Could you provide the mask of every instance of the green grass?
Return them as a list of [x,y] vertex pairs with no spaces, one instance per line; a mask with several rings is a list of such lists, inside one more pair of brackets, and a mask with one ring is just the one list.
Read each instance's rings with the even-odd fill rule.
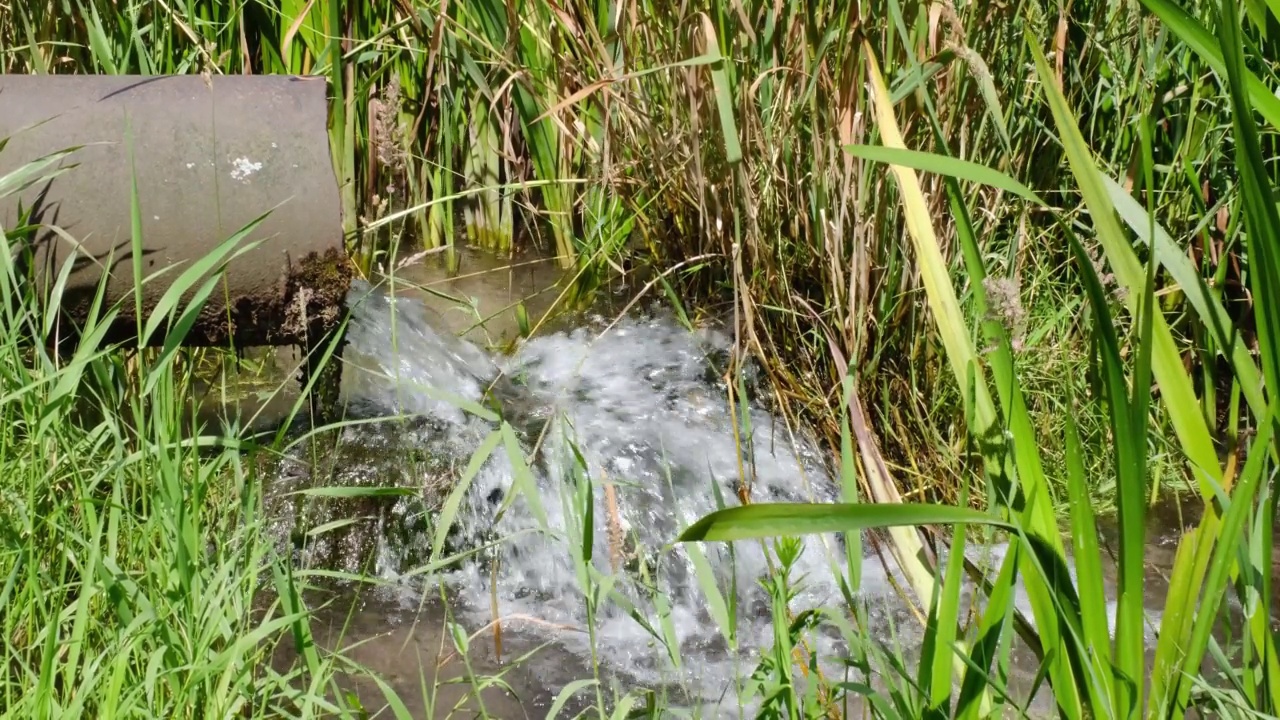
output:
[[[315,655],[281,673],[264,663],[271,649],[286,632],[307,632],[306,612],[296,601],[302,585],[294,584],[265,531],[259,474],[233,433],[190,434],[191,369],[169,350],[128,352],[102,343],[103,332],[122,310],[98,297],[72,353],[54,353],[51,340],[62,332],[58,310],[63,281],[43,296],[24,269],[30,228],[0,232],[8,249],[0,258],[0,384],[5,390],[0,406],[1,526],[4,540],[0,545],[0,654],[7,669],[0,683],[0,708],[10,717],[251,716],[283,711],[310,714],[335,706],[327,691],[333,663]],[[192,289],[203,274],[215,282],[227,252],[212,255],[173,284],[176,293]],[[0,179],[5,193],[46,176],[50,167],[38,160]],[[185,316],[202,303],[198,293],[193,305],[160,307],[147,328]]]
[[[675,290],[717,304],[737,305],[746,349],[762,358],[793,357],[795,363],[770,364],[770,378],[792,401],[787,409],[803,414],[835,440],[838,399],[829,390],[835,379],[828,336],[855,365],[870,396],[914,398],[913,402],[871,404],[905,489],[955,500],[963,470],[953,461],[965,431],[953,418],[962,400],[943,370],[917,276],[885,174],[842,148],[876,142],[859,39],[839,29],[860,27],[880,58],[895,102],[912,118],[904,130],[911,148],[962,147],[968,160],[1012,171],[1059,208],[1075,208],[1074,191],[1053,160],[1060,151],[1023,79],[1030,61],[1016,29],[1026,23],[1049,38],[1057,18],[1032,3],[990,24],[978,12],[931,18],[924,6],[831,0],[812,7],[768,2],[716,3],[702,11],[656,0],[630,5],[594,0],[552,6],[539,2],[345,4],[258,0],[235,4],[133,0],[125,5],[85,0],[66,16],[47,4],[22,5],[0,22],[0,68],[7,72],[294,72],[332,78],[331,136],[352,248],[367,270],[391,266],[387,254],[400,246],[448,247],[462,241],[501,251],[518,244],[539,246],[575,269],[578,290],[566,299],[587,301],[606,276],[628,262],[661,271],[688,257],[711,256],[668,277]],[[1076,384],[1087,355],[1079,341],[1080,296],[1062,275],[1070,258],[1040,214],[989,192],[978,198],[966,191],[993,277],[1012,286],[1022,306],[1015,344],[1027,359],[1026,398],[1040,419],[1062,415],[1064,383]],[[1135,6],[1085,6],[1074,7],[1070,73],[1105,72],[1112,86],[1096,99],[1088,83],[1072,84],[1096,124],[1135,114],[1147,99],[1130,57],[1112,57],[1101,37],[1118,34],[1136,48],[1142,15]],[[928,187],[951,272],[961,265],[942,185]],[[1103,135],[1096,151],[1122,168],[1133,151],[1132,137]],[[1081,419],[1086,444],[1104,443],[1101,416]],[[1045,460],[1061,475],[1062,451],[1049,450]],[[1193,203],[1184,191],[1169,202]],[[1031,252],[1048,241],[1053,252]]]
[[[373,583],[369,577],[294,566],[289,538],[282,538],[266,503],[278,457],[313,439],[317,448],[334,428],[265,436],[249,433],[241,418],[202,414],[201,401],[237,392],[225,370],[244,372],[250,364],[223,350],[183,350],[178,346],[232,258],[249,245],[259,218],[177,273],[149,316],[138,316],[139,337],[165,341],[158,347],[103,342],[107,328],[137,305],[137,292],[108,303],[103,282],[73,344],[58,344],[72,332],[59,308],[76,255],[72,253],[44,284],[33,272],[30,224],[0,230],[7,251],[0,255],[0,588],[0,716],[18,718],[89,717],[369,717],[350,689],[355,681],[371,679],[377,701],[400,719],[410,715],[394,690],[349,658],[340,644],[322,649],[312,636],[313,602],[324,603],[337,582]],[[0,195],[50,179],[67,151],[21,165],[0,179]],[[308,488],[303,496],[378,496],[385,488]],[[422,684],[429,705],[440,692],[440,682]],[[297,397],[290,413],[305,409],[306,397]],[[136,222],[132,238],[135,250],[143,243]],[[478,678],[477,687],[500,683],[500,678]]]
[[[788,616],[790,540],[776,544],[777,639],[757,694],[773,716],[814,716],[858,695],[878,717],[974,717],[1015,707],[998,680],[1016,628],[1038,645],[1061,717],[1181,717],[1194,697],[1272,715],[1280,711],[1280,660],[1266,608],[1271,605],[1275,443],[1270,389],[1280,381],[1280,260],[1273,166],[1280,120],[1274,4],[1251,0],[1152,0],[1060,6],[1028,0],[997,5],[748,0],[691,6],[662,0],[350,3],[328,0],[0,2],[0,71],[30,73],[308,73],[331,79],[330,135],[351,250],[368,274],[391,267],[399,247],[540,247],[573,271],[581,303],[623,266],[666,272],[661,285],[691,309],[730,310],[741,348],[761,359],[784,412],[816,426],[842,456],[845,499],[870,503],[820,517],[840,528],[894,523],[891,546],[930,625],[929,649],[919,668],[896,667],[892,653],[854,642],[859,668],[881,667],[889,687],[798,682],[791,658],[809,629]],[[180,432],[189,380],[185,353],[140,354],[136,365],[90,341],[68,360],[40,352],[49,307],[7,269],[0,362],[8,395],[0,411],[6,539],[0,605],[4,607],[5,705],[21,716],[127,708],[157,716],[188,705],[219,715],[238,702],[252,713],[325,705],[335,660],[312,656],[289,677],[260,670],[268,640],[305,625],[296,587],[263,541],[256,463],[236,446],[191,447]],[[1207,506],[1199,527],[1182,538],[1153,659],[1142,654],[1141,573],[1149,503],[1172,492]],[[996,572],[976,620],[957,616],[959,564],[933,568],[918,558],[918,523],[960,523],[930,535],[961,549],[978,524],[999,524],[1018,548]],[[1098,517],[1117,515],[1121,598],[1114,639],[1100,620]],[[1206,692],[1200,669],[1229,657],[1212,631],[1228,591],[1251,608],[1226,684]],[[1031,594],[1035,633],[1008,614],[1015,581]],[[269,577],[279,604],[255,615],[256,577]],[[771,517],[755,534],[793,534],[805,528]],[[1081,575],[1072,585],[1055,573],[1070,553]],[[859,560],[853,552],[839,582],[856,590]],[[858,610],[830,608],[855,638]],[[936,504],[971,505],[977,514],[958,515]],[[199,537],[235,538],[205,551]],[[585,573],[584,597],[600,591]]]
[[[1119,223],[1112,198],[1034,32],[1026,37],[1064,149],[1109,262],[1097,266],[1074,229],[1062,223],[1092,315],[1090,336],[1096,355],[1096,405],[1107,413],[1119,511],[1118,610],[1114,635],[1106,625],[1099,567],[1102,560],[1076,426],[1067,420],[1072,554],[1080,574],[1075,583],[1064,576],[1068,560],[1054,516],[1042,513],[1048,493],[1036,456],[1042,440],[1027,421],[1018,378],[1010,373],[1008,338],[999,329],[991,368],[1001,389],[1004,420],[996,430],[985,379],[972,363],[967,326],[957,310],[914,172],[905,165],[895,166],[908,226],[926,267],[921,271],[959,385],[974,384],[978,416],[970,426],[975,446],[983,448],[991,503],[986,514],[963,515],[954,507],[880,502],[839,506],[762,504],[723,510],[697,522],[684,533],[682,540],[733,540],[907,525],[972,524],[1001,527],[1016,544],[1036,623],[1033,644],[1046,668],[1058,715],[1069,718],[1185,717],[1207,660],[1233,681],[1217,691],[1232,698],[1230,716],[1250,710],[1267,716],[1277,712],[1277,638],[1269,616],[1272,605],[1272,465],[1277,456],[1276,413],[1257,386],[1251,422],[1257,429],[1239,475],[1224,475],[1209,430],[1154,293],[1158,255],[1152,254],[1143,268]],[[1207,510],[1200,524],[1181,539],[1152,666],[1148,667],[1144,631],[1146,508],[1152,483],[1149,421],[1155,402],[1164,403],[1188,469],[1203,494]],[[1236,161],[1241,169],[1239,219],[1246,227],[1253,297],[1280,297],[1270,236],[1279,225],[1250,103],[1237,7],[1228,0],[1216,16],[1225,85],[1232,109]],[[955,571],[936,569],[943,595],[916,594],[931,616],[914,704],[924,716],[969,715],[981,706],[969,673],[985,676],[999,659],[988,650],[976,656],[950,640],[974,628],[956,628]],[[1213,634],[1229,588],[1245,606],[1242,657],[1227,662]],[[883,154],[885,162],[901,162],[949,176],[1014,189],[1014,184],[984,168],[960,165],[943,156],[927,158]],[[1267,328],[1269,310],[1259,310],[1257,359],[1234,355],[1236,383],[1268,375],[1276,359]],[[1139,119],[1138,188],[1156,189],[1151,124]],[[1124,288],[1132,321],[1124,336],[1117,331],[1118,312],[1099,275],[1108,264]],[[1018,573],[1002,572],[988,592],[987,612],[1005,615],[1003,603]],[[881,110],[877,119],[887,147],[903,147],[895,118]],[[946,679],[933,686],[923,680],[945,676],[953,654],[965,660],[957,695]],[[971,639],[995,644],[1009,626],[990,624]],[[984,273],[982,257],[967,254],[969,279],[979,287]],[[1219,326],[1220,347],[1230,347],[1237,329]],[[1011,471],[1020,475],[1020,492],[1009,493]],[[1147,226],[1154,236],[1155,207],[1149,202]],[[1020,459],[1012,467],[1000,465],[1011,454]],[[1182,36],[1193,36],[1193,27],[1174,28]],[[871,85],[882,88],[873,64]],[[1153,398],[1153,378],[1162,392]],[[1212,327],[1213,315],[1199,319]]]

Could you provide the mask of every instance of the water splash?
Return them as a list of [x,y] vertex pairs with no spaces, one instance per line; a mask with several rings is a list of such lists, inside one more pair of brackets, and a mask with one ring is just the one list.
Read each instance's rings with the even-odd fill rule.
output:
[[[459,510],[455,540],[466,546],[497,536],[520,538],[453,570],[447,579],[476,624],[490,620],[489,592],[495,587],[500,616],[536,617],[539,623],[525,623],[529,632],[552,626],[562,647],[580,657],[589,657],[588,634],[561,629],[586,627],[584,592],[606,581],[623,601],[602,602],[594,619],[597,654],[605,668],[628,674],[633,682],[656,684],[681,678],[688,687],[723,688],[733,673],[733,661],[685,550],[667,545],[693,520],[736,498],[745,473],[755,500],[832,501],[837,497],[825,460],[813,441],[758,407],[745,408],[737,433],[711,361],[728,351],[729,338],[711,329],[692,334],[667,319],[626,319],[605,334],[583,328],[532,339],[510,356],[494,358],[462,341],[435,333],[416,304],[374,293],[354,309],[346,357],[368,377],[351,384],[350,399],[366,407],[434,418],[438,435],[427,443],[463,465],[495,425],[440,399],[440,389],[468,403],[482,404],[486,388],[500,377],[502,409],[539,460],[531,468],[547,524],[536,518],[527,498],[519,495],[496,524],[493,517],[513,488],[512,464],[500,447],[481,468]],[[722,543],[703,546],[721,592],[735,592],[741,621],[735,637],[742,648],[760,649],[771,639],[770,601],[758,583],[768,572],[768,561],[759,543],[738,545],[732,559]],[[836,606],[840,599],[829,565],[841,550],[834,537],[808,541],[795,572],[806,579],[794,608]],[[586,576],[581,546],[585,509],[579,500],[583,476],[592,482],[591,579]],[[659,638],[635,619],[637,614],[656,630]],[[671,656],[678,657],[684,670],[676,673]]]
[[[536,458],[531,468],[540,514],[523,494],[507,498],[517,485],[510,456],[500,444],[478,469],[459,507],[450,538],[456,550],[504,538],[492,552],[472,555],[444,575],[459,614],[474,628],[492,620],[491,599],[506,622],[504,628],[534,641],[553,640],[561,661],[541,663],[542,681],[555,688],[583,676],[594,653],[605,672],[625,678],[624,685],[675,686],[694,702],[736,702],[731,684],[747,676],[774,638],[770,599],[761,584],[775,562],[760,543],[700,544],[718,592],[733,599],[736,653],[732,652],[687,547],[668,545],[687,524],[725,503],[734,504],[745,478],[756,501],[833,501],[839,496],[829,464],[810,435],[749,402],[732,414],[713,361],[728,352],[729,338],[713,329],[690,333],[664,317],[624,319],[606,332],[585,328],[530,339],[509,356],[492,356],[472,344],[434,330],[421,304],[356,285],[352,292],[353,313],[346,356],[352,370],[343,382],[348,401],[366,414],[402,413],[416,418],[411,426],[361,425],[347,428],[345,443],[367,449],[344,482],[387,482],[388,475],[429,490],[434,501],[398,500],[388,516],[401,531],[389,533],[387,517],[376,527],[376,572],[389,580],[422,563],[431,552],[431,516],[496,424],[464,409],[486,406],[487,390],[522,441],[520,452]],[[897,644],[908,658],[918,651],[921,629],[895,588],[905,584],[873,560],[864,564],[861,587],[872,636]],[[845,552],[836,536],[807,538],[793,575],[801,581],[791,611],[845,606],[838,583]],[[838,661],[844,648],[835,632],[814,637],[819,656]],[[975,560],[999,563],[1004,547],[969,549]],[[599,595],[589,636],[586,596]],[[588,543],[585,484],[590,481],[591,519]],[[406,464],[403,457],[416,448],[428,461]],[[409,583],[408,602],[416,603],[420,586]],[[1015,601],[1029,615],[1026,596]]]

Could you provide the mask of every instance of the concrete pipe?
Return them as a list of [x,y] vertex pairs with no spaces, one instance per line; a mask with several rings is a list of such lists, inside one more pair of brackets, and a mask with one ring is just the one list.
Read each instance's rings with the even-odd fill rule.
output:
[[[81,253],[62,299],[62,312],[74,322],[84,321],[104,272],[109,272],[107,302],[120,301],[121,316],[108,339],[129,341],[136,337],[131,219],[131,181],[136,180],[141,213],[143,277],[168,267],[169,271],[143,284],[144,315],[148,315],[176,276],[268,210],[266,220],[245,240],[262,242],[227,265],[224,281],[213,293],[183,344],[191,346],[313,345],[338,324],[353,271],[343,245],[340,202],[328,141],[325,79],[281,76],[0,76],[0,139],[10,139],[0,153],[0,176],[35,159],[75,146],[83,146],[60,162],[67,171],[0,201],[0,227],[10,230],[17,226],[19,205],[31,212],[29,224],[61,228],[62,234],[40,227],[31,237],[32,257],[46,280],[57,273],[77,242]],[[159,331],[150,343],[163,343],[165,334]]]

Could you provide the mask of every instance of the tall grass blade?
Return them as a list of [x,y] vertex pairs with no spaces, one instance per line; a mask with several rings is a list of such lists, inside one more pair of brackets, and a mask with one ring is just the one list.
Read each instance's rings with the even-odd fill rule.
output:
[[990,674],[998,653],[1003,650],[1007,662],[1009,630],[1013,615],[1019,555],[1022,551],[1020,544],[1010,543],[1008,551],[1002,563],[1001,568],[987,593],[987,601],[978,624],[977,633],[962,679],[956,705],[955,717],[961,720],[972,720],[990,716],[990,688],[993,684]]
[[725,66],[727,60],[722,54],[718,37],[710,18],[704,13],[699,13],[705,50],[704,57],[709,63],[715,99],[720,121],[721,136],[725,154],[725,161],[732,166],[742,161],[743,154],[734,114],[733,96],[728,75]]
[[[1260,359],[1269,396],[1280,386],[1280,310],[1273,301],[1280,297],[1280,217],[1254,117],[1250,94],[1246,90],[1246,61],[1236,0],[1221,0],[1218,33],[1226,68],[1226,80],[1231,98],[1236,166],[1240,174],[1250,286],[1253,294]],[[1271,623],[1271,528],[1268,524],[1256,538],[1253,556],[1244,564],[1251,579],[1249,592],[1254,602],[1246,602],[1246,612],[1253,649],[1257,654],[1262,686],[1259,690],[1269,700],[1262,705],[1280,710],[1280,659]],[[1267,455],[1267,443],[1253,449],[1255,454]]]
[[[1145,524],[1143,505],[1145,498],[1145,424],[1134,416],[1136,404],[1131,402],[1120,350],[1120,342],[1111,319],[1108,301],[1089,257],[1080,244],[1072,238],[1079,273],[1083,279],[1094,317],[1094,333],[1101,356],[1101,370],[1105,383],[1104,396],[1109,411],[1111,432],[1114,439],[1120,512],[1119,519],[1121,535],[1118,587],[1119,600],[1117,614],[1114,661],[1118,676],[1112,686],[1113,711],[1117,717],[1134,718],[1140,713],[1145,681],[1143,631],[1143,560]],[[1149,392],[1149,383],[1145,388],[1135,384],[1134,393]],[[1148,310],[1144,314],[1149,318],[1152,313]]]
[[446,538],[456,518],[459,508],[469,489],[472,482],[502,439],[501,430],[493,430],[482,442],[474,453],[455,487],[447,498],[435,523],[435,532],[430,556],[428,562],[433,565],[439,558],[446,545]]
[[[1210,634],[1219,617],[1218,612],[1222,604],[1237,548],[1260,485],[1270,465],[1268,453],[1255,451],[1250,453],[1222,518],[1222,529],[1213,551],[1208,573],[1203,585],[1201,605],[1195,615],[1190,644],[1182,662],[1182,673],[1172,678],[1175,700],[1171,709],[1173,718],[1180,720],[1187,711],[1191,688],[1191,679],[1198,675],[1210,638]],[[1265,447],[1272,442],[1277,417],[1273,406],[1272,410],[1262,418],[1258,434],[1254,443],[1255,448]]]
[[1112,693],[1111,663],[1112,659],[1112,642],[1101,563],[1102,556],[1090,493],[1084,469],[1085,460],[1076,421],[1069,413],[1066,419],[1065,447],[1071,527],[1072,553],[1075,563],[1084,639],[1092,651],[1090,674],[1098,686],[1097,700],[1110,700]]
[[268,216],[269,212],[258,217],[220,243],[175,278],[157,302],[146,322],[141,341],[145,343],[149,342],[162,323],[172,320],[172,315],[183,295],[188,293],[200,278],[228,264],[238,256],[258,246],[261,241],[241,244]]
[[[907,167],[893,166],[901,195],[906,225],[911,238],[933,316],[947,353],[947,358],[965,400],[966,417],[971,418],[971,432],[982,449],[988,474],[992,477],[1013,478],[1015,472],[1002,448],[1003,443],[996,410],[984,378],[933,229],[931,216],[916,177]],[[1057,530],[1050,490],[1042,475],[1028,472],[1017,474],[1023,502],[1021,511],[1031,532],[1062,553],[1061,539]],[[901,149],[905,147],[888,95],[888,91],[870,47],[864,44],[878,130],[886,147]],[[1032,574],[1024,573],[1028,578],[1028,594],[1046,647],[1057,647],[1057,618],[1048,589]],[[1061,710],[1069,717],[1078,717],[1080,712],[1075,680],[1065,657],[1057,656],[1050,659],[1051,674]],[[1028,469],[1034,470],[1036,463],[1032,462]],[[1022,460],[1035,460],[1023,455]]]
[[1244,212],[1245,234],[1249,263],[1249,282],[1254,297],[1260,299],[1255,305],[1259,352],[1267,388],[1280,388],[1280,308],[1262,298],[1280,298],[1280,218],[1253,114],[1255,99],[1247,92],[1245,80],[1247,73],[1237,10],[1234,0],[1222,0],[1219,21],[1219,35],[1225,62],[1226,78],[1232,105],[1236,167],[1240,174],[1240,190]]
[[[1116,218],[1115,210],[1068,104],[1053,80],[1053,75],[1034,35],[1028,31],[1026,40],[1035,60],[1043,91],[1048,101],[1073,173],[1076,178],[1096,232],[1116,277],[1126,287],[1129,310],[1136,315],[1145,284],[1145,273],[1132,252]],[[1193,471],[1206,501],[1212,497],[1210,482],[1222,483],[1223,474],[1211,436],[1194,391],[1167,323],[1160,313],[1152,313],[1152,369],[1172,425],[1184,451],[1194,466]]]
[[[1231,348],[1227,353],[1240,384],[1241,390],[1255,414],[1262,414],[1266,407],[1259,368],[1219,299],[1213,295],[1190,260],[1160,224],[1153,223],[1148,213],[1121,184],[1104,175],[1103,181],[1119,215],[1132,230],[1139,241],[1153,241],[1156,257],[1160,264],[1185,294],[1200,319],[1213,335],[1220,348]],[[1129,255],[1133,260],[1125,260],[1124,264],[1137,264],[1137,257],[1130,248]]]

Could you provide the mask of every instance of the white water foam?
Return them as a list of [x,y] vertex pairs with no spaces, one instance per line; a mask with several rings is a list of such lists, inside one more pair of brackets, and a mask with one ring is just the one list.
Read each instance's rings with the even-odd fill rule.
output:
[[[508,622],[507,627],[556,644],[587,668],[592,654],[584,593],[605,583],[623,602],[603,593],[594,616],[595,654],[604,670],[639,685],[675,684],[696,701],[733,703],[732,683],[750,675],[758,658],[773,642],[770,598],[761,586],[772,562],[758,543],[701,544],[721,592],[735,597],[739,656],[730,653],[685,547],[669,545],[684,527],[724,503],[736,505],[740,472],[746,472],[754,501],[834,501],[839,496],[823,455],[805,431],[792,434],[781,420],[754,405],[745,410],[751,430],[735,426],[723,389],[708,377],[708,355],[727,350],[729,339],[711,329],[692,334],[667,319],[626,319],[604,334],[584,329],[531,339],[510,356],[496,358],[463,341],[433,331],[420,305],[401,299],[392,302],[364,286],[357,288],[347,358],[370,374],[345,389],[349,396],[384,411],[429,416],[439,423],[431,451],[452,455],[460,469],[495,426],[460,409],[445,396],[479,404],[487,384],[499,374],[506,378],[504,401],[517,410],[527,452],[536,439],[541,443],[532,471],[547,524],[536,520],[526,497],[519,497],[495,524],[495,513],[513,487],[513,468],[501,445],[476,475],[458,513],[459,534],[477,544],[492,536],[510,538],[495,552],[466,561],[446,575],[469,625],[477,627],[492,620],[491,593],[503,618],[534,618],[538,622]],[[895,588],[906,586],[872,558],[863,565],[862,590],[874,636],[899,642],[909,655],[917,649],[922,631]],[[845,560],[837,537],[808,537],[794,573],[802,588],[789,605],[792,613],[846,605],[835,578]],[[593,493],[592,582],[585,585],[579,562],[583,514],[576,493],[582,475],[591,478]],[[619,517],[629,554],[648,559],[649,576],[613,565],[609,517]],[[842,645],[831,633],[815,637],[820,655],[838,661]],[[572,668],[548,668],[546,682],[559,685],[575,679]],[[987,551],[992,564],[1003,558],[1003,546],[970,549],[975,559]],[[670,627],[674,649],[655,639]],[[1018,606],[1030,615],[1026,594],[1019,593]]]

